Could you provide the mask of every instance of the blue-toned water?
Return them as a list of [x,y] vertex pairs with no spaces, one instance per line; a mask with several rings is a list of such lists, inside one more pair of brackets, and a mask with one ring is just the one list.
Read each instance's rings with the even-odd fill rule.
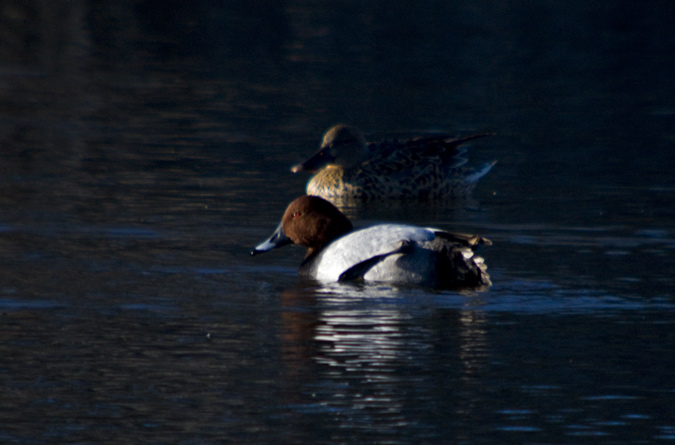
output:
[[[5,2],[0,9],[0,385],[0,443],[572,443],[666,443],[675,441],[675,328],[675,179],[674,7],[664,2],[381,2],[377,1],[202,3],[130,2]],[[296,271],[304,252],[292,246],[252,258],[248,252],[274,230],[287,203],[303,192],[307,176],[293,175],[288,168],[316,150],[323,131],[339,121],[354,124],[373,137],[446,131],[462,135],[486,131],[496,135],[471,143],[470,163],[499,162],[479,184],[471,201],[424,203],[375,202],[343,209],[358,227],[382,221],[398,221],[481,234],[494,242],[481,250],[494,283],[488,292],[474,293],[376,285],[327,285],[299,278]]]

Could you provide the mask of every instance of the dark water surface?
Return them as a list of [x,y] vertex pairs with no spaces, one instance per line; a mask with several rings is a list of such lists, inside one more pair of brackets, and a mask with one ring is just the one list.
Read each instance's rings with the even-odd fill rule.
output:
[[[2,2],[0,12],[0,443],[665,443],[675,441],[675,62],[674,5],[658,1],[417,2],[381,1],[196,3],[143,1]],[[495,243],[482,250],[495,285],[485,294],[381,286],[323,285],[296,277],[302,249],[288,248],[251,259],[249,249],[272,232],[287,203],[302,192],[307,177],[292,175],[288,167],[314,151],[324,130],[336,122],[352,123],[370,135],[493,132],[496,136],[475,142],[469,152],[474,165],[498,159],[496,167],[479,185],[471,203],[378,203],[345,208],[358,227],[379,221],[401,221],[483,234]]]

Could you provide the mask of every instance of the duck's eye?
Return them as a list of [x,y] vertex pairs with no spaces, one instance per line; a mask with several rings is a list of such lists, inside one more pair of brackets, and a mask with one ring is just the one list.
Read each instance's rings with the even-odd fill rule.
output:
[[294,219],[300,216],[302,214],[299,212],[295,212],[292,214],[292,218]]

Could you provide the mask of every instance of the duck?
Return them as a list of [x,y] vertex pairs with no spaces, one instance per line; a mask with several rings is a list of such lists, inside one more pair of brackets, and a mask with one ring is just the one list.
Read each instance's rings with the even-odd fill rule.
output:
[[373,199],[389,199],[428,200],[469,198],[478,180],[487,174],[497,162],[493,161],[478,168],[464,167],[468,160],[464,157],[466,150],[462,145],[469,141],[490,135],[477,134],[461,138],[452,138],[446,134],[421,137],[402,141],[396,139],[372,143],[367,143],[361,132],[353,126],[339,124],[332,127],[324,134],[319,150],[313,156],[291,168],[292,173],[305,172],[313,173],[306,186],[307,195],[319,196],[329,200],[363,201]]
[[293,244],[308,248],[298,274],[323,282],[366,282],[421,286],[447,289],[454,288],[485,290],[492,284],[483,258],[473,254],[479,245],[492,245],[491,241],[481,236],[450,232],[440,229],[393,223],[384,223],[361,229],[355,230],[350,220],[333,204],[318,196],[304,195],[297,198],[289,204],[273,234],[254,248],[250,255],[257,255],[287,245]]

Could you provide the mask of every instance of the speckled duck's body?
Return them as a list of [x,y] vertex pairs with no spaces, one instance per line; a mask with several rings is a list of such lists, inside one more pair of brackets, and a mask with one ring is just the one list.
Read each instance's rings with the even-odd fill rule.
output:
[[318,196],[328,199],[337,198],[351,200],[361,200],[391,198],[396,199],[426,200],[445,199],[459,199],[469,197],[476,186],[476,182],[465,179],[475,171],[469,169],[461,168],[448,174],[442,171],[441,166],[433,162],[425,162],[424,165],[417,165],[413,174],[398,174],[394,172],[387,174],[373,174],[373,170],[368,168],[355,168],[351,169],[333,168],[326,168],[314,175],[308,183],[306,190],[307,194]]
[[327,199],[341,199],[362,200],[387,198],[424,200],[465,198],[469,196],[475,187],[477,181],[491,169],[495,162],[487,164],[477,169],[466,167],[465,148],[460,146],[467,141],[486,135],[476,135],[454,140],[444,135],[426,137],[402,141],[397,140],[366,144],[357,129],[339,124],[325,134],[320,151],[305,162],[294,167],[293,171],[311,171],[316,173],[307,184],[307,193]]

